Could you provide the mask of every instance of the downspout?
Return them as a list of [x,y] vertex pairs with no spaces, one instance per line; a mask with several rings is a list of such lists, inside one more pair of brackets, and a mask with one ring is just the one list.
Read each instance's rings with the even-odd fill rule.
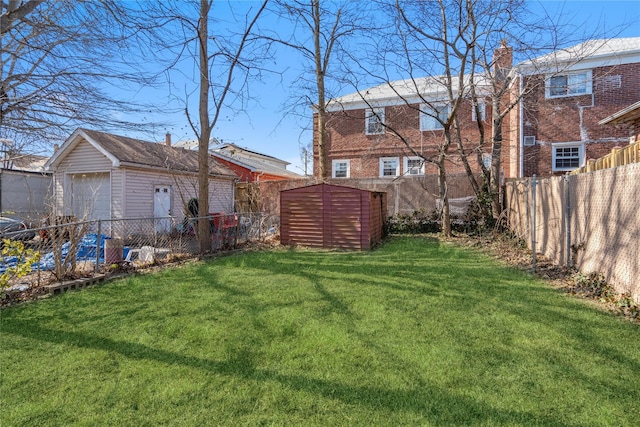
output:
[[523,107],[523,76],[520,72],[519,81],[519,137],[520,156],[519,169],[519,178],[524,178],[524,133],[523,128],[524,124],[523,115],[524,108]]

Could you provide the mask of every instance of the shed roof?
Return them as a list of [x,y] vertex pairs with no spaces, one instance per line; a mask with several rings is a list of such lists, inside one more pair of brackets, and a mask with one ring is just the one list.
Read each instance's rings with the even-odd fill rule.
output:
[[[110,159],[114,167],[123,166],[135,166],[193,173],[198,173],[198,152],[166,145],[162,143],[155,143],[93,130],[79,128],[69,137],[58,151],[47,162],[46,167],[54,167],[76,146],[84,139]],[[230,169],[211,158],[209,158],[209,175],[233,178],[238,176]]]

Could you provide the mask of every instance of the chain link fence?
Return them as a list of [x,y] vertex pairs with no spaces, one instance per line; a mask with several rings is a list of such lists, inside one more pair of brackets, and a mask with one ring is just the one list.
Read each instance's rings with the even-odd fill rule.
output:
[[[198,221],[202,219],[208,222],[207,242],[211,245],[205,251],[210,253],[230,251],[252,242],[263,242],[275,238],[279,230],[279,217],[261,213],[211,214],[207,217],[178,219],[171,217],[103,220],[93,221],[77,221],[72,217],[57,217],[50,226],[45,223],[41,227],[0,233],[0,240],[7,239],[20,242],[24,250],[37,253],[36,261],[31,264],[31,272],[22,278],[14,277],[9,282],[9,291],[22,290],[26,287],[41,286],[53,282],[82,277],[89,277],[106,272],[129,271],[155,264],[160,264],[193,257],[200,253],[198,230]],[[0,257],[0,274],[9,274],[24,258],[18,255]]]
[[636,302],[640,302],[640,206],[639,186],[640,180],[640,163],[576,175],[553,177],[541,179],[531,178],[507,182],[505,186],[505,204],[510,229],[524,240],[532,251],[532,260],[535,264],[535,253],[543,254],[556,264],[576,268],[584,274],[598,273],[621,294],[630,294]]

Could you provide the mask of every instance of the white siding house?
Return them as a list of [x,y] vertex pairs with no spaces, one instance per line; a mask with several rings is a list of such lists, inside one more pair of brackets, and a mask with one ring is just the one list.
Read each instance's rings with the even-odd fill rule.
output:
[[[160,143],[155,143],[84,129],[77,129],[48,161],[45,166],[53,175],[55,215],[73,216],[84,220],[135,218],[173,217],[179,220],[185,216],[185,208],[189,199],[197,197],[197,178],[198,156],[195,152]],[[234,203],[234,183],[237,178],[235,172],[209,158],[209,204],[211,212],[232,212]]]

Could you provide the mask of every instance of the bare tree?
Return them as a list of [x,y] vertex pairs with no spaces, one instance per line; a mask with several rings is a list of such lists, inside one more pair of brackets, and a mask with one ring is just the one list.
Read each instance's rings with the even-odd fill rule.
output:
[[76,127],[90,125],[104,129],[140,129],[143,125],[128,119],[143,111],[148,111],[149,106],[136,104],[117,95],[125,85],[151,83],[141,72],[141,67],[130,67],[133,47],[127,43],[135,30],[124,24],[127,12],[120,2],[108,0],[61,0],[49,2],[30,0],[3,0],[0,21],[2,71],[0,75],[0,138],[13,140],[18,151],[26,150],[30,151],[47,150],[52,142],[62,142]]
[[[522,98],[539,82],[527,81],[520,87],[515,83],[518,76],[512,68],[513,55],[516,51],[523,60],[558,48],[561,39],[564,44],[573,39],[562,32],[562,25],[551,16],[539,17],[532,14],[527,3],[521,0],[510,0],[498,2],[481,0],[467,0],[420,2],[397,0],[382,0],[377,4],[394,23],[390,31],[382,35],[376,34],[368,56],[377,60],[373,63],[365,63],[353,54],[350,58],[368,78],[384,82],[372,90],[392,91],[408,110],[418,110],[421,117],[428,116],[439,123],[437,132],[426,132],[420,128],[420,138],[428,134],[436,155],[425,154],[415,148],[417,144],[409,132],[392,121],[380,120],[387,133],[400,140],[413,155],[436,167],[439,182],[438,195],[442,203],[443,234],[450,234],[447,180],[447,165],[458,161],[464,169],[481,205],[483,215],[488,225],[501,214],[499,195],[502,175],[503,143],[503,126]],[[460,118],[460,106],[465,104],[472,107],[476,116],[477,136],[469,138],[470,121]],[[370,109],[374,109],[369,90],[359,89],[358,93]],[[491,122],[488,129],[483,119],[485,104],[490,106]],[[401,75],[405,80],[393,81],[391,75]],[[361,79],[357,75],[353,80],[356,89]],[[446,112],[439,108],[443,102],[448,105]],[[490,166],[485,166],[484,159],[490,159]],[[513,41],[515,46],[507,46],[507,40]]]
[[[340,80],[340,59],[350,38],[365,29],[372,30],[372,25],[366,17],[366,9],[361,2],[345,2],[325,0],[281,0],[277,2],[278,13],[294,23],[291,34],[287,37],[281,33],[262,33],[264,38],[291,48],[298,52],[302,57],[306,71],[296,79],[304,91],[302,97],[296,99],[291,106],[295,109],[301,99],[305,107],[312,105],[314,110],[314,144],[313,142],[315,175],[323,180],[327,178],[328,171],[327,162],[327,106],[331,97],[332,89],[328,86],[335,86]],[[311,74],[313,79],[307,78]]]
[[[469,50],[472,45],[464,42],[471,25],[465,10],[464,2],[403,2],[397,0],[392,7],[387,8],[387,13],[396,21],[390,33],[379,40],[387,40],[381,49],[379,43],[374,43],[378,50],[376,55],[379,60],[378,65],[365,72],[372,78],[382,78],[384,90],[390,90],[409,109],[418,111],[421,116],[429,117],[441,131],[432,132],[437,141],[434,155],[428,155],[416,150],[414,141],[392,122],[380,118],[379,122],[389,134],[401,140],[411,153],[436,167],[438,178],[438,196],[441,202],[442,233],[448,237],[451,233],[451,220],[447,180],[447,164],[450,159],[450,148],[455,139],[457,129],[455,119],[462,103],[467,97],[470,80],[474,76],[469,71]],[[389,76],[391,68],[408,77],[398,83],[390,81]],[[372,110],[375,105],[371,104],[368,91],[359,90],[360,97]],[[391,5],[384,2],[383,7]]]
[[[210,225],[208,218],[209,202],[210,157],[209,150],[212,133],[224,111],[245,111],[249,99],[248,84],[251,77],[259,77],[265,53],[260,39],[252,33],[269,0],[264,0],[257,4],[222,4],[207,0],[186,2],[177,0],[155,3],[137,17],[136,26],[142,29],[139,40],[147,47],[143,54],[155,63],[163,63],[162,72],[166,77],[167,92],[175,105],[180,105],[193,133],[198,141],[198,206],[199,210],[198,237],[201,253],[211,250]],[[230,7],[223,12],[215,7],[225,8]]]

